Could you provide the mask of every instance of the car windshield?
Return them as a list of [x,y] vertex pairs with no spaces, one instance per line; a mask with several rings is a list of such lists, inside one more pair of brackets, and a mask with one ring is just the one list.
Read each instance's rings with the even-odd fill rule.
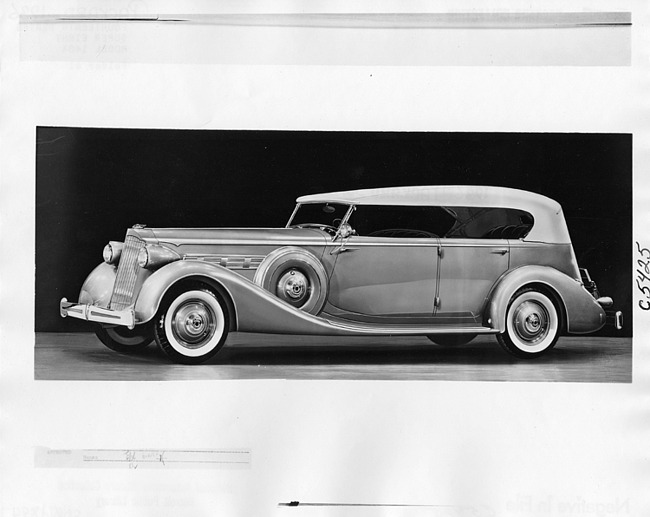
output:
[[331,226],[337,228],[349,209],[349,205],[334,203],[311,203],[307,204],[299,204],[287,226],[297,226],[322,225]]

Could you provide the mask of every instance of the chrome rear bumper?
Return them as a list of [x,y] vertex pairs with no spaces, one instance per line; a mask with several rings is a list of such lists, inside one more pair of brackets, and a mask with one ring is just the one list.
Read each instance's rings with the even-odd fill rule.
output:
[[[614,303],[611,297],[598,297],[596,301],[605,310],[606,318],[606,325],[613,326],[618,330],[621,330],[623,327],[623,316],[621,311],[610,310]],[[595,284],[591,283],[595,286]]]
[[135,313],[132,307],[120,311],[116,311],[99,307],[89,304],[81,304],[68,302],[66,298],[62,298],[60,302],[60,313],[63,318],[68,316],[79,319],[101,323],[114,325],[125,326],[132,330],[135,326]]
[[609,325],[614,326],[617,330],[621,330],[623,327],[623,315],[621,311],[606,311],[606,324]]

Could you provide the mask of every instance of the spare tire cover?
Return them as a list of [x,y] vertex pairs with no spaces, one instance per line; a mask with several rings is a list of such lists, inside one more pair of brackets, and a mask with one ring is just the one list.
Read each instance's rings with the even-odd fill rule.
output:
[[327,298],[328,282],[326,272],[322,264],[312,253],[298,247],[289,246],[275,249],[263,260],[256,272],[254,279],[255,283],[284,301],[301,310],[313,314],[318,314],[322,309]]

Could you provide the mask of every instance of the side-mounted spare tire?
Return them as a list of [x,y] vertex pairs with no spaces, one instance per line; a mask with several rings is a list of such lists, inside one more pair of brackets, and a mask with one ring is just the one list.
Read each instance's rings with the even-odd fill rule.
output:
[[327,299],[328,289],[328,281],[326,272],[323,265],[312,253],[298,247],[289,246],[275,249],[263,260],[256,272],[254,279],[255,283],[291,305],[305,312],[316,315],[321,311]]

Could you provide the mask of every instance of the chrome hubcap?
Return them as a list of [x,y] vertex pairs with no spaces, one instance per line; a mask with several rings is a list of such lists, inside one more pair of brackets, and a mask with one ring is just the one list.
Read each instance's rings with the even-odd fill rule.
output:
[[545,338],[549,330],[549,315],[545,307],[533,301],[527,301],[518,306],[514,314],[514,328],[518,336],[524,341],[529,344],[534,344]]
[[195,301],[191,301],[180,306],[174,315],[172,323],[172,329],[177,339],[185,346],[190,348],[200,346],[210,339],[213,335],[216,327],[216,317],[210,308],[202,302]]
[[303,273],[296,269],[290,269],[281,276],[277,283],[276,292],[277,296],[295,306],[300,306],[304,304],[308,297],[310,288],[308,279]]

